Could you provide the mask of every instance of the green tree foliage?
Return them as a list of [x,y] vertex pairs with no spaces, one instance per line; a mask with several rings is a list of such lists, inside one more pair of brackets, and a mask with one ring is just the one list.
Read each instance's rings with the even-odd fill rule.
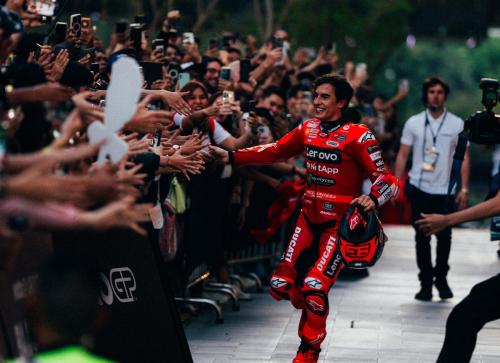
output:
[[334,41],[341,56],[345,60],[357,60],[361,59],[368,64],[371,69],[376,72],[380,66],[396,47],[403,42],[407,34],[409,19],[412,9],[410,1],[406,0],[373,1],[367,0],[341,0],[335,1],[307,0],[296,2],[290,12],[287,24],[287,28],[293,36],[294,44],[318,46],[329,41]]
[[389,97],[396,91],[399,79],[408,79],[410,83],[410,95],[400,106],[403,121],[412,114],[423,108],[420,100],[421,84],[426,77],[433,75],[443,76],[449,83],[452,90],[447,104],[452,111],[465,119],[476,110],[482,107],[480,103],[481,93],[478,86],[480,78],[485,77],[500,78],[500,63],[497,59],[500,55],[500,39],[488,39],[479,44],[476,48],[468,48],[464,41],[452,40],[417,40],[416,47],[409,49],[403,44],[392,54],[375,78],[375,88],[378,93]]

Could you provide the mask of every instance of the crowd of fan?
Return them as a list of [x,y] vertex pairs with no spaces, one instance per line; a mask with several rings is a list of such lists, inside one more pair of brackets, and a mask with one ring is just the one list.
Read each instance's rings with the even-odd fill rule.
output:
[[[340,57],[329,43],[314,52],[295,43],[285,30],[276,30],[271,38],[259,45],[254,36],[240,37],[228,32],[202,46],[196,34],[181,32],[179,11],[168,12],[159,34],[151,34],[140,16],[137,24],[118,23],[107,48],[94,32],[89,19],[83,21],[81,31],[70,24],[61,36],[62,23],[47,37],[26,29],[37,25],[37,18],[28,13],[14,1],[7,1],[0,14],[1,60],[3,64],[0,89],[1,127],[0,141],[5,150],[1,159],[0,204],[0,238],[13,239],[20,232],[30,228],[61,229],[128,227],[151,238],[158,238],[164,259],[180,266],[186,274],[200,263],[209,264],[220,281],[228,282],[223,252],[255,242],[256,232],[268,228],[267,210],[280,193],[284,180],[299,184],[305,179],[305,168],[300,157],[272,165],[233,169],[218,162],[209,144],[229,150],[273,142],[314,114],[312,83],[318,76],[333,72],[343,73],[355,89],[355,96],[347,112],[351,121],[364,123],[372,129],[381,145],[386,165],[392,167],[397,151],[399,138],[397,102],[406,96],[408,90],[404,86],[390,99],[375,95],[366,64],[348,61],[340,65]],[[143,97],[137,105],[137,112],[118,134],[129,146],[127,157],[118,164],[94,162],[99,145],[89,145],[86,132],[89,123],[104,118],[106,89],[110,81],[112,63],[123,55],[134,58],[140,63],[144,77]],[[153,224],[163,225],[158,237],[150,226],[153,217]],[[156,207],[163,211],[159,215],[152,212]]]

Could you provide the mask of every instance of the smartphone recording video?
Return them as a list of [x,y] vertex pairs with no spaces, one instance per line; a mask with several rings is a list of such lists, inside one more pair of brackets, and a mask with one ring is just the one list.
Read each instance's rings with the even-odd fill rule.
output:
[[81,23],[82,31],[87,33],[87,34],[91,32],[92,30],[92,21],[90,17],[82,17]]
[[142,36],[142,25],[138,23],[132,23],[134,24],[130,24],[130,38],[133,44],[133,48],[138,52],[141,50]]
[[183,73],[179,73],[178,79],[178,83],[179,89],[182,89],[190,80],[190,74],[185,72],[181,72]]
[[91,63],[90,68],[90,70],[94,76],[99,73],[100,69],[100,67],[99,63],[93,62],[95,63]]
[[45,22],[49,22],[54,15],[57,4],[57,0],[26,0],[26,9],[28,13],[40,15],[42,18],[42,22],[45,18]]
[[272,47],[273,49],[278,48],[283,48],[284,40],[283,38],[275,37],[273,37],[272,40]]
[[70,18],[70,29],[75,37],[78,39],[81,38],[82,32],[82,18],[81,14],[72,14]]
[[165,55],[165,40],[161,38],[157,38],[152,41],[152,46],[153,50],[157,52],[158,55],[163,56]]
[[256,102],[255,100],[251,100],[250,99],[248,108],[249,112],[255,112],[256,106]]
[[170,78],[171,78],[173,83],[176,84],[178,80],[180,71],[180,66],[179,64],[174,62],[170,62],[167,69],[167,73]]
[[230,80],[231,78],[231,68],[227,67],[222,67],[220,73],[220,78],[224,80]]
[[66,36],[68,27],[68,24],[65,22],[57,22],[56,25],[54,32],[53,39],[54,44],[58,44],[62,43],[66,40]]
[[163,72],[162,65],[161,63],[151,62],[140,62],[140,66],[142,67],[143,73],[144,78],[150,87],[156,80],[160,80],[163,79]]
[[146,23],[147,19],[145,15],[143,14],[139,14],[141,15],[135,15],[134,18],[134,23],[141,24],[139,25],[144,26]]
[[220,114],[223,115],[229,115],[232,113],[231,108],[231,104],[234,100],[234,92],[232,91],[224,90],[222,96],[222,106],[220,110]]
[[409,90],[409,83],[408,79],[401,79],[399,83],[399,90],[402,92],[406,92],[406,94]]
[[195,43],[195,38],[194,33],[190,32],[184,32],[182,38],[182,43],[183,45],[187,45]]

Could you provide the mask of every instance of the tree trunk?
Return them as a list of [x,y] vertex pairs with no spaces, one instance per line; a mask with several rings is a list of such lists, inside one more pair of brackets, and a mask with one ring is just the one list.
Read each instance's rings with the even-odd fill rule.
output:
[[219,1],[220,0],[210,0],[204,12],[200,14],[198,14],[198,17],[192,29],[194,33],[198,33],[203,27],[209,17],[211,16],[215,9]]
[[259,0],[253,0],[254,15],[256,20],[256,26],[259,36],[261,40],[264,40],[264,28],[262,16],[262,13]]
[[153,16],[153,19],[152,19],[150,32],[153,34],[156,30],[161,29],[162,25],[163,18],[166,16],[165,4],[163,1],[161,6],[159,6],[157,0],[148,0]]
[[287,1],[283,8],[281,12],[278,20],[276,24],[276,29],[282,29],[287,19],[291,8],[293,4],[293,0],[287,0]]
[[274,21],[273,4],[272,0],[265,0],[266,14],[266,24],[265,39],[269,38],[272,34],[274,29],[273,30]]

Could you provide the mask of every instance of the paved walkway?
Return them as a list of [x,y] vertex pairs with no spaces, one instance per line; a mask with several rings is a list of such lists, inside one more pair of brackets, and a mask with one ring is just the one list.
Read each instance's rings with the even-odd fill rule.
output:
[[[497,244],[489,242],[489,231],[483,230],[454,229],[453,244],[450,259],[451,270],[449,276],[449,282],[455,294],[454,298],[445,302],[439,301],[435,295],[434,302],[420,302],[412,299],[418,287],[413,238],[413,229],[406,227],[385,228],[390,240],[379,263],[370,270],[370,277],[356,281],[339,280],[330,293],[330,313],[327,325],[328,333],[319,362],[395,362],[435,362],[444,337],[445,321],[452,307],[465,297],[475,283],[500,272],[500,264],[496,256]],[[291,362],[299,343],[296,331],[300,314],[286,302],[276,302],[266,293],[254,294],[254,301],[241,303],[241,311],[233,313],[228,305],[224,310],[224,325],[215,325],[212,312],[206,312],[186,324],[186,332],[195,363],[250,362]],[[500,322],[493,322],[486,325],[479,335],[473,362],[500,362]]]

